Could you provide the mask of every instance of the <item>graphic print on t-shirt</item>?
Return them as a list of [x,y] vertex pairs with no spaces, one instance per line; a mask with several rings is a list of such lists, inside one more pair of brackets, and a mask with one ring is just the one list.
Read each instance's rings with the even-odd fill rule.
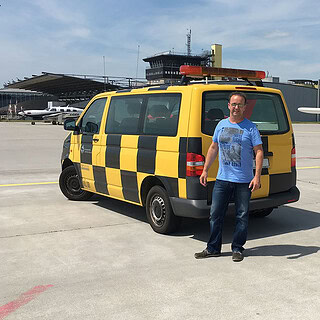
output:
[[229,165],[235,167],[241,167],[241,146],[242,136],[244,131],[240,129],[236,128],[224,127],[221,131],[219,138],[220,150],[221,156],[220,154],[223,165]]

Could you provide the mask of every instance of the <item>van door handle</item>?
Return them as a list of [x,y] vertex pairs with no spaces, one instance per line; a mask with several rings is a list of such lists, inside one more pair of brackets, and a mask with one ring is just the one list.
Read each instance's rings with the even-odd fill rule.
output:
[[264,156],[273,156],[273,152],[264,152]]
[[98,142],[100,140],[98,138],[94,138],[92,139],[94,142]]

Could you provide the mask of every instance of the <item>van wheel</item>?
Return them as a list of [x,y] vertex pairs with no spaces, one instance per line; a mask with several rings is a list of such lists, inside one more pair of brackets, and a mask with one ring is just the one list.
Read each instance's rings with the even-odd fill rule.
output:
[[157,186],[153,186],[150,190],[147,196],[146,205],[146,209],[147,217],[148,221],[152,228],[155,232],[163,234],[167,234],[171,233],[177,229],[180,219],[174,215],[170,202],[169,198],[164,188]]
[[262,218],[268,216],[272,212],[274,208],[264,208],[266,209],[254,210],[250,212],[250,216],[257,218]]
[[81,189],[79,178],[75,169],[73,166],[69,166],[64,169],[60,175],[59,180],[59,185],[62,192],[68,199],[73,200],[79,201],[82,200],[88,200],[93,194],[90,192]]

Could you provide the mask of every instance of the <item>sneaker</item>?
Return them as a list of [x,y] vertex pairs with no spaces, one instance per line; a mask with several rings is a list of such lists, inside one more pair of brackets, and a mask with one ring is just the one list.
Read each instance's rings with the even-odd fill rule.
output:
[[232,260],[235,262],[241,262],[243,259],[244,258],[242,253],[238,251],[234,252],[232,254]]
[[200,259],[212,257],[219,257],[221,254],[219,252],[215,252],[211,253],[206,249],[205,248],[202,252],[196,253],[195,252],[194,256],[196,259]]

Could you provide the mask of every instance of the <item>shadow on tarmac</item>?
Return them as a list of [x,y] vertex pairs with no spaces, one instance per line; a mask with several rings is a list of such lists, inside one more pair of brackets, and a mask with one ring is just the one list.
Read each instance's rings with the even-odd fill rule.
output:
[[[275,210],[268,216],[264,218],[257,218],[251,217],[249,223],[248,240],[260,239],[304,230],[308,230],[320,227],[320,214],[315,212],[287,206],[283,206]],[[295,259],[318,252],[320,247],[314,246],[284,245],[268,245],[245,249],[249,256],[289,256],[288,259]],[[143,222],[148,223],[145,212],[145,208],[134,205],[114,199],[97,196],[93,200],[97,200],[96,205],[104,208]],[[209,237],[209,219],[197,219],[183,218],[179,230],[169,236],[173,237],[188,236],[199,241],[206,243]],[[234,214],[228,213],[225,218],[223,233],[223,244],[231,244],[234,227]]]
[[95,195],[89,200],[92,201],[97,201],[93,203],[98,206],[115,212],[131,218],[136,219],[142,222],[148,223],[145,211],[145,208],[122,201],[97,195]]
[[303,257],[308,255],[318,253],[316,252],[320,251],[320,247],[314,246],[287,245],[265,245],[267,246],[262,246],[251,248],[246,249],[245,251],[246,255],[253,256],[288,256],[287,259],[295,259]]

